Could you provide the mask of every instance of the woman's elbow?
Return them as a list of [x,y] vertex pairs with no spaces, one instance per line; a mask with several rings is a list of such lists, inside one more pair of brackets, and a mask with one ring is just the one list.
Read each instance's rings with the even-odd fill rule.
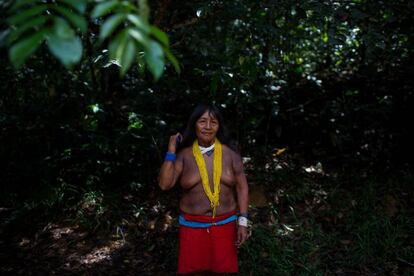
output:
[[159,183],[158,183],[161,190],[165,191],[171,189],[172,186],[171,183],[170,183],[163,181],[159,181]]

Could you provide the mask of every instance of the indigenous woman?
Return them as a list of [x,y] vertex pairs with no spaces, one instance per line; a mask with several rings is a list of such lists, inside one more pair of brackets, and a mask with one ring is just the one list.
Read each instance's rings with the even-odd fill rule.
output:
[[[180,202],[179,231],[179,249],[178,274],[203,272],[222,273],[234,273],[238,271],[237,256],[237,250],[248,238],[247,220],[248,214],[248,186],[244,171],[241,157],[230,144],[223,123],[223,117],[215,106],[202,104],[197,106],[190,117],[183,136],[179,133],[170,137],[167,154],[161,168],[159,180],[159,185],[163,191],[170,189],[179,181],[183,192]],[[177,140],[181,142],[177,148]]]

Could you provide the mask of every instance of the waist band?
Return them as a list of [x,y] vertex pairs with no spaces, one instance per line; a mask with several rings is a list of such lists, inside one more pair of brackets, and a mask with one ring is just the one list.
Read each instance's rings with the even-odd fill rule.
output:
[[212,226],[217,226],[226,224],[231,222],[237,220],[237,215],[233,215],[229,217],[219,221],[213,222],[202,222],[190,221],[185,219],[184,216],[180,215],[179,218],[179,223],[180,225],[192,228],[208,228]]

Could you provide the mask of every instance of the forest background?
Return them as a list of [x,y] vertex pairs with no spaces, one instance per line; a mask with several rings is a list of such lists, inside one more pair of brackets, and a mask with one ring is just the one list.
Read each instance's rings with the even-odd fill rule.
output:
[[156,1],[19,0],[1,2],[0,44],[1,50],[0,101],[0,219],[1,274],[52,274],[159,275],[174,274],[176,267],[179,187],[164,193],[157,187],[157,177],[170,135],[182,130],[192,109],[198,102],[213,102],[223,113],[231,135],[243,157],[251,193],[251,218],[254,224],[252,239],[239,251],[241,275],[369,275],[409,275],[414,272],[413,163],[413,134],[409,121],[413,118],[414,56],[414,1],[403,0],[387,1],[354,0],[342,1],[283,0],[187,1],[168,0]]

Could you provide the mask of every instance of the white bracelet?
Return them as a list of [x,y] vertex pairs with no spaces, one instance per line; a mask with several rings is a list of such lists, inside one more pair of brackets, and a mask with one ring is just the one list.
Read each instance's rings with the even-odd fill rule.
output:
[[243,216],[239,216],[238,219],[238,225],[241,226],[248,227],[248,220],[247,218]]

